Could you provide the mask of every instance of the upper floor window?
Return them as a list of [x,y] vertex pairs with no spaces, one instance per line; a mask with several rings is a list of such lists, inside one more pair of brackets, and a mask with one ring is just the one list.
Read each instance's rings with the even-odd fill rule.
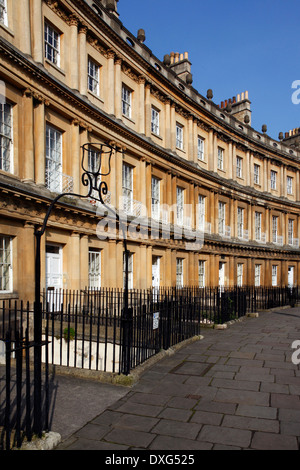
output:
[[4,26],[8,26],[7,9],[7,0],[0,0],[0,23],[6,25]]
[[277,177],[277,172],[272,170],[271,171],[271,189],[275,190],[276,189]]
[[241,157],[237,157],[236,160],[236,175],[238,178],[242,178],[242,165],[243,159]]
[[51,26],[47,23],[45,23],[45,58],[47,59],[54,64],[59,67],[60,65],[60,34]]
[[124,85],[122,87],[122,111],[123,115],[129,118],[131,118],[132,110],[132,93],[130,89]]
[[184,189],[179,187],[177,187],[177,224],[179,225],[183,225],[184,217]]
[[293,244],[294,236],[294,220],[292,219],[288,219],[288,244],[291,245]]
[[198,141],[197,150],[198,160],[204,161],[204,139],[203,139],[200,137],[198,137]]
[[160,215],[160,181],[157,177],[152,177],[151,192],[151,199],[152,203],[151,208],[151,214],[154,219],[158,220]]
[[159,112],[156,108],[152,107],[151,110],[151,132],[157,135],[159,135],[160,129]]
[[0,169],[4,171],[11,172],[12,170],[12,156],[13,152],[12,141],[12,106],[8,104],[0,104]]
[[98,96],[99,96],[99,71],[100,69],[98,65],[93,61],[89,58],[88,61],[88,90]]
[[291,195],[293,192],[293,178],[289,176],[287,176],[287,194]]
[[199,230],[204,231],[205,231],[205,196],[200,195],[198,196],[199,214]]
[[182,150],[183,150],[183,126],[178,123],[176,123],[176,147]]
[[260,184],[260,165],[254,164],[254,183],[256,184]]
[[224,166],[224,149],[223,149],[219,147],[218,148],[218,163],[217,165],[218,169],[223,170]]
[[243,238],[244,236],[244,209],[240,207],[238,207],[237,214],[237,228],[238,234],[237,234],[239,238]]
[[277,243],[278,239],[278,217],[276,216],[272,216],[272,241],[275,243]]
[[123,205],[123,209],[124,209],[126,213],[131,214],[133,210],[133,168],[127,164],[123,164],[122,177],[122,185]]
[[52,191],[57,192],[62,192],[62,133],[48,125],[46,127],[46,158],[45,173],[46,187]]
[[220,235],[224,235],[225,233],[225,203],[223,202],[219,202],[218,207],[218,217],[219,233]]
[[101,287],[101,252],[97,250],[89,249],[88,270],[89,268],[89,288],[93,289],[97,289]]
[[261,234],[262,236],[261,227],[261,213],[259,212],[255,212],[255,239],[259,241],[261,240]]

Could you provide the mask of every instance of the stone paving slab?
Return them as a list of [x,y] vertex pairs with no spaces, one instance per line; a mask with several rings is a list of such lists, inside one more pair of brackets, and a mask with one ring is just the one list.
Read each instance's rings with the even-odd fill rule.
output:
[[187,450],[191,452],[198,450],[298,450],[300,442],[300,366],[292,363],[291,358],[293,352],[291,345],[294,339],[300,339],[300,308],[289,308],[259,313],[259,318],[246,318],[222,330],[212,329],[202,329],[203,339],[189,344],[171,356],[166,356],[159,362],[144,371],[139,381],[69,437],[62,441],[56,450],[95,449],[108,450],[138,450]]

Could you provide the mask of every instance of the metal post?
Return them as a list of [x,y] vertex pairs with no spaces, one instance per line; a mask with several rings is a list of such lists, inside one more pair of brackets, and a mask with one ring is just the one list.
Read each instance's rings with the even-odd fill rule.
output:
[[42,424],[41,393],[42,386],[41,367],[41,360],[42,326],[42,313],[40,297],[41,260],[41,240],[42,232],[35,230],[36,244],[35,269],[35,291],[34,314],[34,421],[33,430],[37,435],[41,436],[42,430]]

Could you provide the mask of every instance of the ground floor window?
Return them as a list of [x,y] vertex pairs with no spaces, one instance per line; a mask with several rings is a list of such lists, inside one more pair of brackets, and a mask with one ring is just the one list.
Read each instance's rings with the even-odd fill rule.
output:
[[198,265],[198,283],[199,287],[205,287],[205,261],[199,260]]
[[273,265],[272,268],[272,286],[277,286],[277,281],[278,267],[277,265]]
[[183,259],[181,258],[177,258],[176,261],[176,286],[179,287],[183,287]]
[[0,236],[0,292],[8,292],[12,290],[12,241],[10,237]]
[[101,287],[101,253],[99,250],[89,249],[89,288],[92,289],[97,289]]
[[[133,255],[134,254],[130,253],[128,255],[128,289],[133,289]],[[126,257],[124,252],[123,261],[123,286],[125,289],[126,270]]]

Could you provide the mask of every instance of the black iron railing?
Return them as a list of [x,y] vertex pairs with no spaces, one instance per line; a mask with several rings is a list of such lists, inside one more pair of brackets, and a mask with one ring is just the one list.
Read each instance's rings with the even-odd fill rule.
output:
[[[48,364],[109,372],[117,374],[126,374],[163,349],[167,349],[187,339],[200,334],[201,328],[234,320],[248,313],[271,308],[289,305],[294,306],[300,299],[298,288],[262,287],[209,288],[187,287],[185,288],[166,288],[129,291],[126,320],[126,328],[124,328],[124,291],[119,289],[107,289],[76,291],[44,291],[42,297],[42,341],[40,345],[42,352],[42,379],[40,413],[39,420],[44,431],[50,429],[49,414],[51,406],[51,396],[55,387],[52,382],[49,387],[49,373]],[[24,437],[30,440],[35,431],[34,395],[36,386],[32,366],[34,362],[34,313],[28,304],[7,301],[0,304],[0,448],[9,449],[13,444],[19,447]]]

